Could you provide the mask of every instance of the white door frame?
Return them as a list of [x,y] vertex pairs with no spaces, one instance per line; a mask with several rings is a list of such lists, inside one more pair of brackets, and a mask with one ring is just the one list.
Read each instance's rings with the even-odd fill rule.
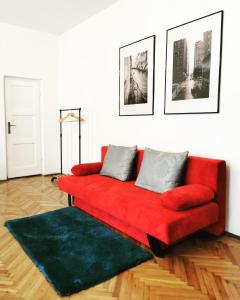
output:
[[8,133],[7,131],[8,129],[6,125],[7,116],[6,115],[7,111],[6,110],[6,90],[5,83],[6,79],[10,78],[14,79],[19,79],[34,80],[39,82],[39,122],[40,127],[39,125],[40,134],[39,132],[40,140],[40,154],[41,158],[40,171],[42,175],[43,173],[43,141],[42,132],[43,134],[42,127],[42,80],[38,78],[27,77],[23,76],[9,75],[5,75],[1,78],[3,78],[3,83],[4,88],[3,90],[4,110],[4,114],[5,134],[5,152],[6,156],[5,156],[6,176],[7,181],[8,179],[8,156],[7,158],[8,153],[7,146],[8,148],[7,139]]

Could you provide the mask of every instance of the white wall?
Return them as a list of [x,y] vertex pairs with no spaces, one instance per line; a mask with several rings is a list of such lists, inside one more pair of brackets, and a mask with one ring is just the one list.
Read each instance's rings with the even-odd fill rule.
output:
[[58,137],[59,133],[58,128],[59,124],[57,123],[58,115],[57,75],[58,69],[58,40],[56,36],[5,24],[0,23],[0,112],[0,180],[6,179],[7,175],[6,160],[6,146],[5,123],[4,98],[4,76],[14,76],[38,79],[41,80],[42,95],[41,96],[42,133],[42,145],[43,151],[42,156],[43,174],[53,173],[59,171],[59,150]]
[[[60,98],[62,107],[75,106],[81,106],[85,115],[86,120],[83,129],[83,161],[94,161],[100,159],[100,146],[108,143],[131,145],[136,144],[140,147],[148,146],[159,149],[174,151],[190,150],[190,154],[225,159],[229,165],[230,173],[228,219],[228,231],[240,235],[240,207],[239,203],[240,187],[239,181],[240,175],[240,144],[238,135],[240,106],[239,95],[240,43],[238,31],[240,24],[238,1],[215,1],[203,0],[197,3],[189,0],[182,1],[172,0],[165,1],[151,0],[121,0],[118,3],[61,36],[60,43]],[[218,11],[224,9],[224,24],[222,70],[222,77],[220,114],[188,115],[164,115],[165,43],[167,29],[202,16]],[[156,33],[155,91],[155,116],[122,117],[118,117],[118,50],[121,46]]]

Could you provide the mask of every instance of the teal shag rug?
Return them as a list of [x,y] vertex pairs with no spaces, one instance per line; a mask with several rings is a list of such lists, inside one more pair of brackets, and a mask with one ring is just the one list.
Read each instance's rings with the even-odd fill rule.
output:
[[100,222],[75,207],[69,207],[29,217],[13,220],[6,221],[5,225],[20,244],[26,253],[43,274],[52,285],[60,296],[67,296],[93,286],[109,279],[123,271],[152,258],[152,254],[131,241],[123,237]]

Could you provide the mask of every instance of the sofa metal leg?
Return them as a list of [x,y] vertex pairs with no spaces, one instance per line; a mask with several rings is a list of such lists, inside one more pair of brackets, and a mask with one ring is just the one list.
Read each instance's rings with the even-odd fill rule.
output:
[[68,194],[68,205],[71,206],[72,206],[72,195]]
[[168,245],[167,245],[156,238],[148,234],[147,235],[148,241],[151,249],[153,253],[155,256],[163,258],[165,256]]

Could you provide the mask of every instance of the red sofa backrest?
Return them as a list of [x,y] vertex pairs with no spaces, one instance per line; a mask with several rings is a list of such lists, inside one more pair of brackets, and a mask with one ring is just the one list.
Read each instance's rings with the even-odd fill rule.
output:
[[[220,210],[220,215],[218,223],[208,228],[208,231],[213,233],[218,234],[222,233],[225,229],[225,223],[226,201],[226,162],[223,160],[213,159],[201,157],[193,156],[189,156],[187,162],[185,176],[185,184],[202,184],[209,187],[214,190],[216,194],[215,201],[219,204]],[[136,167],[136,174],[138,174],[140,169],[143,157],[144,150],[138,150],[137,156]],[[101,150],[101,158],[103,162],[108,147],[104,145]]]

